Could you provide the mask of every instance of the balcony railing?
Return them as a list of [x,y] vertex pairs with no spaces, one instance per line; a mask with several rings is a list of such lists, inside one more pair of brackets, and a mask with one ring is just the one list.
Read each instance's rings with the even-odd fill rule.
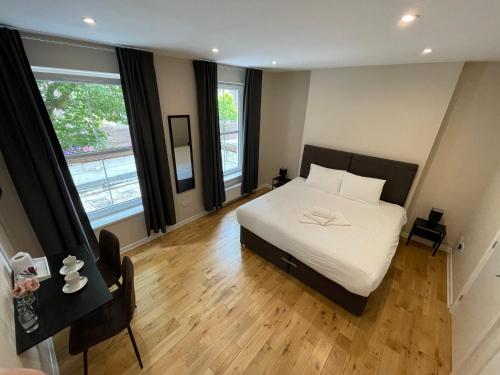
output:
[[116,205],[121,205],[133,200],[137,200],[141,197],[136,169],[135,160],[131,148],[122,148],[110,150],[72,155],[67,155],[66,158],[68,162],[69,168],[85,209],[89,213],[99,210],[103,210]]

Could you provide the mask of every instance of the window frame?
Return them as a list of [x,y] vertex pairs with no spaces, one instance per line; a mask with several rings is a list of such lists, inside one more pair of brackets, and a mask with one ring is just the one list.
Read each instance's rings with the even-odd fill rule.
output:
[[[36,80],[47,80],[88,84],[102,84],[117,85],[121,87],[121,83],[120,74],[116,73],[97,72],[36,66],[31,66],[33,72]],[[137,214],[143,212],[142,197],[138,197],[125,202],[114,204],[111,206],[103,208],[90,212],[85,211],[93,228],[93,230]],[[100,155],[104,155],[115,152],[131,151],[130,154],[135,158],[132,146],[116,149],[102,150],[84,153],[77,155],[65,155],[65,160],[90,158]]]
[[[233,180],[241,176],[242,171],[243,155],[243,110],[244,84],[240,83],[226,82],[222,81],[218,81],[217,89],[228,90],[238,90],[238,104],[237,102],[238,110],[238,131],[221,132],[220,119],[219,120],[219,136],[231,134],[238,134],[238,166],[234,168],[224,171],[223,174],[225,180]],[[221,148],[222,151],[222,145]]]
[[[101,220],[108,216],[116,215],[120,212],[135,208],[141,208],[140,212],[143,211],[142,202],[142,198],[138,197],[125,202],[119,203],[114,204],[111,206],[103,208],[90,212],[85,212],[92,224],[95,221]],[[66,161],[73,159],[80,159],[91,158],[96,156],[105,155],[116,153],[120,153],[126,151],[130,151],[130,154],[135,157],[132,146],[128,147],[124,147],[111,150],[104,150],[92,152],[88,152],[83,154],[77,155],[66,155],[65,158]],[[101,160],[107,160],[105,159],[98,159]],[[83,160],[82,163],[86,163]]]

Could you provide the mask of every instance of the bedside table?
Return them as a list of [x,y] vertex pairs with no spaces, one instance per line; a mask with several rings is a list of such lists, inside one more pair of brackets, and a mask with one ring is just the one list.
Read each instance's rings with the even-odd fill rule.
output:
[[406,245],[408,245],[413,235],[416,235],[434,242],[432,256],[434,256],[439,248],[443,240],[446,235],[446,226],[442,224],[436,223],[432,223],[422,218],[416,218],[408,238]]
[[284,180],[281,180],[280,176],[276,176],[278,177],[274,177],[272,181],[272,189],[277,188],[286,184],[287,183],[291,181],[291,179],[286,177]]

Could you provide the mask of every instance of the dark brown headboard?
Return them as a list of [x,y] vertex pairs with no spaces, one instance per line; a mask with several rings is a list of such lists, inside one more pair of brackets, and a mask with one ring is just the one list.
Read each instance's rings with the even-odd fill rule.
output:
[[345,170],[358,175],[362,176],[382,179],[386,180],[381,196],[381,200],[403,206],[410,190],[419,165],[410,163],[364,155],[309,145],[305,145],[302,160],[300,171],[300,176],[306,178],[309,173],[311,163],[329,168]]

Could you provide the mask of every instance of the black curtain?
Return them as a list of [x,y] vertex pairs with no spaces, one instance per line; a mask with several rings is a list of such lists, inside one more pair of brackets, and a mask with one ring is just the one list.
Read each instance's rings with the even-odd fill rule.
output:
[[203,61],[194,61],[193,63],[197,88],[197,96],[201,151],[201,160],[203,183],[204,209],[208,211],[222,207],[223,202],[226,200],[224,187],[222,163],[217,98],[217,64],[213,62]]
[[147,234],[150,235],[152,230],[156,233],[160,231],[165,232],[167,225],[176,224],[176,218],[162,119],[156,77],[153,60],[153,53],[125,48],[116,48],[125,103],[139,180],[146,223]]
[[98,253],[97,241],[74,184],[61,148],[25,53],[20,35],[17,31],[0,27],[0,148],[22,204],[43,249],[46,255],[51,255],[70,251],[77,246],[85,245],[96,254]]
[[254,192],[258,185],[259,144],[260,130],[261,99],[262,83],[262,70],[248,69],[246,71],[244,95],[243,116],[243,135],[244,139],[242,173],[242,186],[241,190],[243,194]]

